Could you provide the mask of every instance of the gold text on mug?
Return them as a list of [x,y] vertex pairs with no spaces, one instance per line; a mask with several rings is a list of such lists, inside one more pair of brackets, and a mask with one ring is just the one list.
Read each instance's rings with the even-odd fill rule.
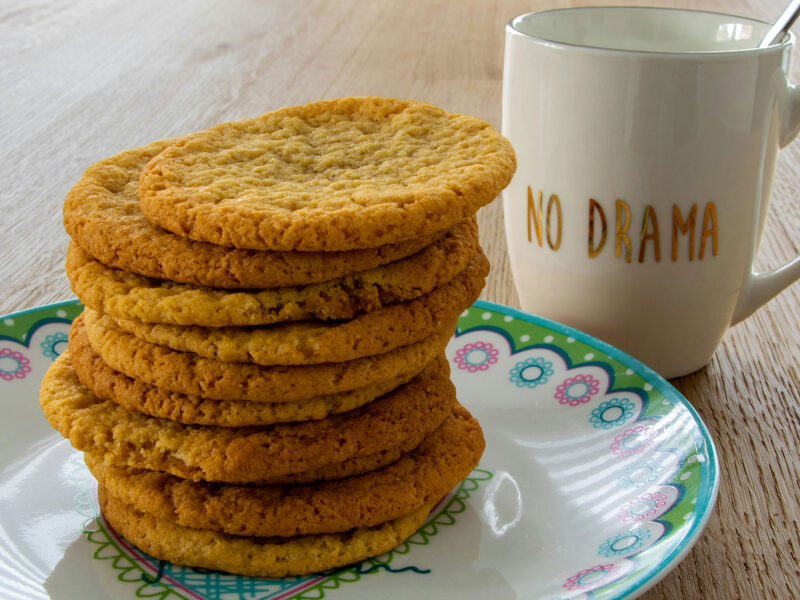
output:
[[[701,225],[698,232],[698,204],[693,202],[684,216],[678,204],[671,204],[671,216],[662,216],[662,220],[671,218],[671,262],[677,262],[679,254],[679,239],[686,235],[688,260],[702,260],[708,255],[707,247],[711,256],[716,256],[718,251],[718,236],[717,213],[714,201],[705,203]],[[543,206],[543,191],[537,191],[535,200],[532,188],[528,185],[526,214],[529,242],[533,243],[534,232],[539,247],[546,241],[551,250],[559,250],[563,233],[563,223],[561,201],[557,194],[550,194],[546,207]],[[661,262],[661,236],[657,211],[652,205],[646,205],[641,216],[640,234],[638,238],[637,259],[642,264],[649,255],[657,262]],[[609,231],[605,208],[596,199],[588,198],[588,257],[595,258],[602,252],[606,244]],[[623,200],[617,199],[614,206],[615,220],[614,235],[616,256],[630,263],[633,255],[630,229],[632,217],[630,205]],[[652,252],[647,252],[648,242],[652,242]]]

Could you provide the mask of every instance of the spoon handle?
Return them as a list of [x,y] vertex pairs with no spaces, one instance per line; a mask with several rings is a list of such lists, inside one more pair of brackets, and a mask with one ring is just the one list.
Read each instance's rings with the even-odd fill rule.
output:
[[764,48],[780,41],[798,17],[800,13],[800,0],[792,0],[790,3],[764,37],[758,47]]

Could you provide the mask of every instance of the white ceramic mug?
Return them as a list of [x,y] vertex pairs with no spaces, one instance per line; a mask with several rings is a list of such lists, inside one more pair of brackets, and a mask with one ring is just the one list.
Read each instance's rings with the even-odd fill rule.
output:
[[669,378],[689,373],[707,364],[727,327],[741,320],[800,276],[800,258],[772,273],[753,273],[753,264],[762,235],[778,149],[793,139],[800,129],[800,91],[788,83],[786,75],[794,42],[793,35],[766,49],[755,48],[770,25],[749,19],[696,11],[644,8],[600,7],[552,10],[520,16],[507,25],[503,93],[503,131],[515,148],[519,169],[503,195],[506,227],[513,276],[524,309],[569,324],[622,348]]

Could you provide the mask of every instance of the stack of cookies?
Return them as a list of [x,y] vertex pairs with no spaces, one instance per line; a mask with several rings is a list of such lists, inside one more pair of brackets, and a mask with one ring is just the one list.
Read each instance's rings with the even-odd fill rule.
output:
[[290,108],[122,153],[90,167],[64,200],[64,222],[71,239],[66,268],[73,289],[86,308],[70,330],[69,349],[53,365],[43,381],[40,402],[48,421],[82,452],[97,481],[100,504],[106,520],[127,539],[158,558],[180,564],[264,577],[304,574],[349,564],[387,551],[411,535],[426,519],[433,505],[474,468],[485,444],[478,424],[456,400],[444,351],[459,314],[478,297],[489,266],[479,246],[475,211],[492,200],[509,181],[515,166],[511,145],[487,123],[420,103],[378,98],[349,98]]

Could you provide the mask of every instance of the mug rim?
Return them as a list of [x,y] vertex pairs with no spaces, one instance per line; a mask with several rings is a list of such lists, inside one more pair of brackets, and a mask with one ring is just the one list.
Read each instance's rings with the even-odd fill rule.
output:
[[577,6],[534,11],[516,16],[509,20],[506,26],[507,32],[553,48],[598,53],[606,53],[616,55],[625,55],[639,57],[682,57],[743,56],[749,54],[783,51],[793,46],[795,42],[795,34],[789,29],[781,41],[762,48],[750,48],[719,50],[687,51],[662,51],[622,49],[586,44],[580,44],[553,40],[523,32],[515,26],[515,22],[532,15],[562,12],[593,11],[637,10],[651,12],[670,12],[708,14],[718,16],[730,17],[769,26],[773,24],[759,19],[724,12],[667,7],[639,6]]

